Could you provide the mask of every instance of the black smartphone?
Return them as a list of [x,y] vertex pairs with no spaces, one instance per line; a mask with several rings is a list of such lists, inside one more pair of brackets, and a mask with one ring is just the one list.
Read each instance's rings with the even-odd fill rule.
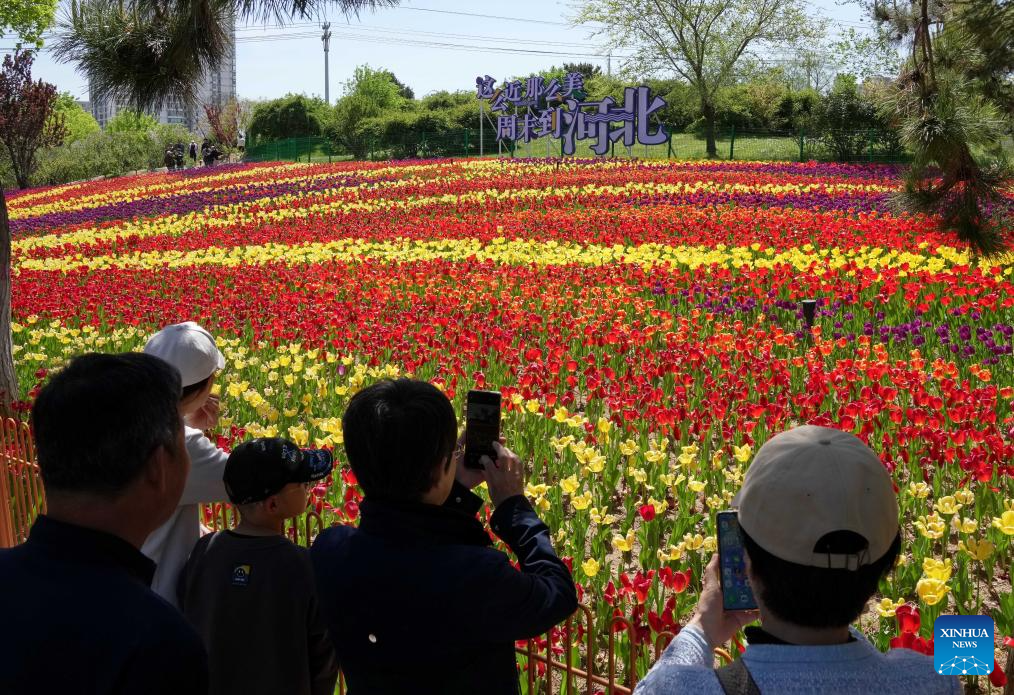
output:
[[724,610],[733,611],[752,610],[758,607],[747,577],[745,562],[745,551],[738,521],[737,511],[719,511],[717,518],[719,553],[719,567]]
[[466,468],[483,469],[479,459],[484,455],[495,461],[497,456],[492,444],[500,438],[501,394],[495,391],[469,390],[466,405],[465,462]]

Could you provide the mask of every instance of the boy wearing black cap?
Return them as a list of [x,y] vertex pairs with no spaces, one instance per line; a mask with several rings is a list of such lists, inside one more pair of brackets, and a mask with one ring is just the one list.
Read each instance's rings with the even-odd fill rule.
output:
[[309,484],[327,478],[334,464],[329,451],[303,450],[285,439],[269,438],[244,442],[230,454],[223,479],[231,501],[239,509],[241,520],[237,528],[208,535],[199,540],[181,574],[178,586],[180,605],[186,617],[202,636],[209,652],[210,693],[333,695],[337,676],[337,664],[324,621],[320,618],[308,551],[290,542],[284,535],[284,522],[306,510]]

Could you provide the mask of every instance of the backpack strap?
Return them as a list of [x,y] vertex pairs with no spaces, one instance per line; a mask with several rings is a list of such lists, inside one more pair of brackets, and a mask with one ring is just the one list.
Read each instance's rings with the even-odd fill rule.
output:
[[721,668],[715,669],[715,673],[721,687],[726,695],[760,695],[760,691],[741,657]]

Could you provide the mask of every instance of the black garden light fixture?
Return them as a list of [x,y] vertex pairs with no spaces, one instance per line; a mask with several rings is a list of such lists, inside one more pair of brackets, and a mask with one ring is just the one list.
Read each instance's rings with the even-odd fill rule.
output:
[[804,320],[807,330],[811,330],[814,324],[815,318],[816,305],[817,303],[815,299],[806,299],[801,302]]

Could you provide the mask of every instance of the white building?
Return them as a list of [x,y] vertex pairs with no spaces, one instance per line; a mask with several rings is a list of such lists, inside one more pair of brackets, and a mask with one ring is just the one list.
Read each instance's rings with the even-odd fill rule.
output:
[[[226,54],[217,69],[210,72],[198,87],[196,101],[189,105],[178,99],[171,99],[158,113],[152,113],[160,123],[182,125],[192,132],[197,132],[204,119],[204,105],[222,106],[231,99],[236,97],[235,17],[230,20],[227,30],[230,39]],[[104,127],[119,111],[129,107],[128,103],[117,100],[100,98],[91,92],[91,111],[100,126]]]

